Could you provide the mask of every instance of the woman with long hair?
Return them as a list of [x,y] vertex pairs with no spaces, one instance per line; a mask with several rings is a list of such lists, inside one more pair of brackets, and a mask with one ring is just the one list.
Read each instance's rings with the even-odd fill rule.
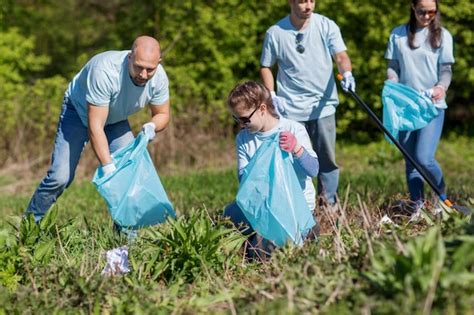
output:
[[[444,195],[446,190],[441,168],[435,158],[435,154],[441,136],[444,120],[445,110],[447,106],[445,98],[452,76],[452,71],[451,67],[454,62],[453,47],[453,40],[451,34],[441,26],[441,14],[438,0],[412,0],[410,8],[410,18],[408,23],[397,27],[392,31],[389,39],[385,56],[388,61],[387,79],[401,83],[423,92],[431,98],[439,113],[428,125],[423,128],[413,131],[400,132],[400,142],[410,154],[424,169]],[[406,176],[411,200],[415,202],[417,211],[421,208],[424,202],[423,181],[422,177],[412,164],[406,160]]]

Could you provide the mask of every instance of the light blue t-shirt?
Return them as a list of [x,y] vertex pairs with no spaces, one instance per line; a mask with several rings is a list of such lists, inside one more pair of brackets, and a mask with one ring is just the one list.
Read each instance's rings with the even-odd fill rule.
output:
[[[333,61],[332,56],[346,50],[339,28],[333,20],[313,12],[308,26],[299,32],[292,24],[288,15],[266,31],[261,58],[261,67],[272,67],[276,62],[278,66],[277,83],[277,95],[283,97],[288,105],[282,114],[286,117],[298,121],[309,121],[329,116],[335,113],[338,102],[337,89],[333,74]],[[297,46],[296,37],[298,33],[303,33],[303,38],[300,44],[306,49],[302,54],[296,50]]]
[[153,105],[163,105],[169,98],[169,82],[163,67],[159,64],[155,75],[143,86],[136,86],[133,82],[129,74],[128,67],[128,55],[130,51],[109,51],[98,54],[93,57],[89,61],[73,79],[69,85],[65,95],[71,102],[80,116],[82,122],[86,127],[88,124],[87,111],[87,103],[99,106],[109,106],[109,112],[105,125],[116,123],[120,121],[126,120],[129,116],[143,108],[148,104]]
[[[263,132],[251,133],[246,129],[242,129],[238,134],[236,138],[237,156],[237,166],[239,178],[241,178],[245,171],[246,166],[248,165],[251,159],[255,154],[265,138],[267,138],[276,132],[285,131],[289,131],[294,134],[299,144],[304,147],[307,152],[313,157],[317,157],[317,155],[313,149],[311,143],[309,136],[304,126],[297,122],[281,117],[277,125],[269,131]],[[294,161],[292,155],[290,155],[295,171],[309,207],[309,209],[315,209],[315,189],[311,177],[306,175],[306,173],[299,164]]]
[[[418,91],[423,92],[435,86],[439,79],[439,68],[441,64],[453,64],[455,61],[453,53],[453,40],[451,35],[446,29],[442,28],[441,46],[435,49],[431,47],[429,40],[429,28],[424,28],[418,29],[415,35],[415,45],[419,48],[413,49],[410,48],[408,42],[408,29],[406,23],[392,30],[388,43],[385,58],[389,60],[397,60],[400,67],[399,82],[413,88]],[[447,107],[444,99],[435,104],[436,107],[443,108]]]

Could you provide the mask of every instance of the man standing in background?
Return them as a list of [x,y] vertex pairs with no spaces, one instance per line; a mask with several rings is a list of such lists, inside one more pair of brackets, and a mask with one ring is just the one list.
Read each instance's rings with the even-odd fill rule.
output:
[[285,117],[303,123],[308,131],[314,149],[318,156],[320,164],[320,171],[318,177],[318,195],[323,197],[329,205],[334,205],[337,201],[337,191],[339,179],[339,170],[335,158],[336,125],[335,120],[336,107],[339,102],[333,72],[333,57],[340,73],[345,77],[340,84],[345,91],[349,89],[355,91],[355,80],[351,72],[351,62],[338,26],[331,20],[324,16],[314,13],[315,0],[288,0],[291,10],[290,15],[282,19],[268,29],[266,33],[262,51],[260,75],[265,86],[275,94],[274,79],[271,67],[277,64],[278,68],[277,81],[277,96],[285,101],[280,113]]
[[129,116],[148,105],[151,111],[151,120],[142,126],[148,140],[154,139],[155,133],[167,127],[170,116],[168,77],[160,64],[161,58],[160,46],[157,40],[148,36],[141,36],[135,39],[131,50],[103,52],[93,57],[71,81],[66,91],[59,120],[50,167],[31,199],[26,212],[33,214],[36,222],[40,221],[57,199],[72,182],[82,152],[89,139],[102,168],[104,175],[114,172],[116,168],[112,160],[111,153],[129,144],[134,138],[128,120]]

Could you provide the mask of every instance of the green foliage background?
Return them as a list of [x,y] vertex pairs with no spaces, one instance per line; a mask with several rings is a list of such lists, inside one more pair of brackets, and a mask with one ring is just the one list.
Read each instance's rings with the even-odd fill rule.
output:
[[[265,30],[289,12],[287,1],[217,0],[146,1],[40,0],[0,0],[0,98],[2,102],[0,113],[1,152],[15,155],[20,139],[23,147],[33,143],[41,150],[45,141],[53,138],[62,96],[68,82],[86,61],[100,51],[128,49],[136,35],[145,34],[156,36],[161,42],[164,56],[163,63],[170,78],[174,117],[199,116],[199,127],[224,131],[223,136],[229,136],[231,122],[224,101],[231,88],[239,81],[246,79],[258,79],[259,60],[262,42]],[[378,111],[381,107],[380,93],[385,75],[386,62],[383,57],[388,37],[392,28],[407,21],[409,12],[409,1],[394,1],[382,0],[352,1],[325,0],[316,2],[316,11],[336,21],[342,31],[352,62],[360,96]],[[472,104],[474,76],[473,63],[474,53],[473,44],[474,4],[469,0],[443,0],[441,6],[444,25],[454,36],[456,61],[453,82],[448,94],[449,111],[447,121],[448,130],[454,128],[459,132],[472,132],[469,122],[474,116]],[[356,104],[340,92],[341,104],[338,111],[338,128],[341,136],[359,141],[369,141],[381,136],[364,113],[356,108]]]

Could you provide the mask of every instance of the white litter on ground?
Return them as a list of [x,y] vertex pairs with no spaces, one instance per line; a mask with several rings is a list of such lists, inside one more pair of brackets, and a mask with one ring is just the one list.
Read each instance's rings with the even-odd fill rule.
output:
[[423,213],[421,208],[419,208],[410,216],[409,223],[416,223],[420,222],[423,218]]
[[379,222],[379,225],[391,225],[396,226],[396,224],[386,215],[385,214]]
[[128,258],[128,246],[123,246],[118,248],[113,249],[106,252],[105,255],[107,259],[107,263],[101,273],[102,275],[111,276],[118,275],[122,275],[130,272]]
[[443,213],[443,209],[442,207],[438,205],[439,206],[434,207],[432,211],[433,215],[437,217],[441,217]]

